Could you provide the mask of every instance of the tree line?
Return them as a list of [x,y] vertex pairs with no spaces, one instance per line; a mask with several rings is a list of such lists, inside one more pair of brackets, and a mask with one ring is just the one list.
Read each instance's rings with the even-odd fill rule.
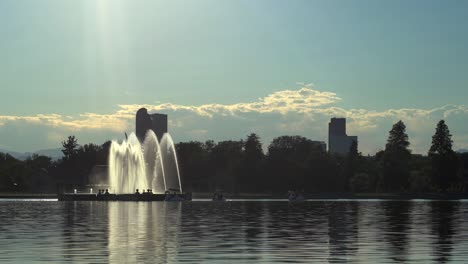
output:
[[17,159],[6,153],[0,153],[0,192],[12,192],[51,193],[60,192],[66,190],[70,191],[73,188],[84,188],[88,183],[88,176],[93,167],[98,164],[108,164],[108,154],[111,142],[108,141],[101,145],[93,144],[78,145],[77,140],[74,136],[69,136],[66,140],[62,142],[62,153],[64,154],[62,158],[54,161],[50,157],[34,154],[23,161]]
[[216,144],[212,141],[202,142],[185,142],[177,144],[177,149],[181,171],[188,188],[198,191],[211,191],[218,188],[232,193],[251,192],[283,193],[287,190],[302,190],[309,192],[465,192],[468,176],[468,153],[456,153],[452,148],[452,137],[443,119],[438,124],[427,156],[412,154],[405,124],[401,121],[395,123],[389,133],[385,149],[372,156],[364,156],[358,152],[357,142],[353,142],[347,155],[336,155],[328,153],[316,142],[300,136],[283,136],[275,138],[264,153],[259,136],[255,134],[249,135],[245,140],[235,141],[223,141]]
[[[301,136],[281,136],[274,139],[264,151],[259,135],[252,133],[244,139],[215,142],[211,140],[204,142],[194,141],[177,143],[176,147],[183,186],[185,190],[195,192],[211,192],[218,190],[234,193],[283,193],[288,190],[302,190],[306,192],[452,192],[465,192],[468,180],[468,153],[456,153],[452,148],[453,143],[450,131],[442,119],[437,125],[427,155],[412,154],[405,124],[400,120],[391,127],[384,150],[378,152],[373,156],[365,156],[358,152],[358,143],[354,141],[347,155],[336,155],[328,153],[320,143]],[[49,157],[34,155],[24,161],[17,160],[8,154],[0,153],[0,191],[51,192],[86,186],[89,173],[95,165],[107,165],[110,140],[101,145],[92,144],[78,145],[75,136],[71,136],[62,143],[64,157],[54,162]]]

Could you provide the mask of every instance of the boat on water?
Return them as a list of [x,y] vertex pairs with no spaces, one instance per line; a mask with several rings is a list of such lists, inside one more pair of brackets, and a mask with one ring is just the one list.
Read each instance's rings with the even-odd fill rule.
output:
[[182,193],[177,189],[169,189],[169,190],[165,192],[164,202],[165,201],[182,201],[191,200],[191,194],[189,193]]
[[302,192],[290,191],[288,193],[288,200],[291,202],[299,202],[304,201],[306,200]]
[[62,193],[58,194],[58,200],[61,201],[192,201],[191,193],[169,193],[167,192],[163,194],[159,193],[146,192],[142,193],[137,192],[132,194],[114,194],[106,192],[107,193],[97,193],[99,194],[91,193]]
[[224,201],[226,200],[222,192],[218,192],[218,191],[214,193],[212,199],[212,201]]

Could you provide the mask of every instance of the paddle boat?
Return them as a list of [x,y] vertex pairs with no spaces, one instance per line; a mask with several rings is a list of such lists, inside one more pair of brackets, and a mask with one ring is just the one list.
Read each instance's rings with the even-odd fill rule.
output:
[[288,193],[288,200],[291,202],[296,202],[305,201],[305,198],[302,192],[290,191]]
[[221,194],[223,193],[218,191],[214,193],[212,199],[212,201],[224,201],[226,200],[223,194]]

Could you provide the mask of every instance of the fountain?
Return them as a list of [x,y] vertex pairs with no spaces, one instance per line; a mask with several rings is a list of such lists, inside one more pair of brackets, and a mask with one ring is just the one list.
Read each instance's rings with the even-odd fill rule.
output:
[[167,189],[178,189],[182,193],[182,188],[179,169],[177,156],[174,143],[172,138],[169,133],[165,133],[161,140],[162,159],[162,163],[165,164],[165,171],[166,181],[165,181]]
[[[109,192],[98,192],[98,194],[93,194],[91,189],[89,194],[78,194],[75,190],[74,194],[59,194],[59,200],[116,200],[139,201],[174,201],[191,200],[191,195],[182,193],[182,187],[175,146],[172,137],[167,132],[163,135],[160,143],[152,130],[148,130],[141,144],[135,133],[131,133],[126,140],[120,142],[112,141],[109,152]],[[136,191],[141,189],[141,193]]]
[[133,193],[136,188],[148,188],[149,186],[146,176],[144,155],[139,140],[133,132],[128,138],[128,139],[119,144],[118,142],[114,141],[111,144],[109,155],[109,183],[111,191],[115,193]]
[[139,141],[134,133],[121,143],[114,141],[111,144],[109,156],[109,180],[110,190],[114,193],[134,193],[136,189],[147,189],[151,188],[156,193],[164,193],[167,189],[182,191],[175,147],[172,138],[168,133],[164,134],[160,145],[155,134],[152,130],[148,130],[142,145]]

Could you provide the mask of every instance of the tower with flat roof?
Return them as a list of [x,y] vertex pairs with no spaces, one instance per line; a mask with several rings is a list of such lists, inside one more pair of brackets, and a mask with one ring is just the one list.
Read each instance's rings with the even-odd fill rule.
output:
[[168,120],[166,114],[158,114],[160,113],[149,114],[146,108],[142,108],[137,111],[136,116],[136,134],[141,143],[143,142],[146,134],[148,130],[152,130],[156,135],[159,141],[160,141],[163,135],[168,132]]
[[344,155],[348,154],[353,141],[358,142],[358,136],[348,136],[346,133],[346,118],[337,118],[333,117],[335,118],[331,118],[329,125],[329,130],[328,132],[329,140],[328,144],[329,148],[329,153],[336,154]]
[[154,113],[155,114],[150,114],[151,124],[151,128],[155,133],[159,141],[161,140],[163,135],[168,132],[168,121],[167,116],[166,114]]

